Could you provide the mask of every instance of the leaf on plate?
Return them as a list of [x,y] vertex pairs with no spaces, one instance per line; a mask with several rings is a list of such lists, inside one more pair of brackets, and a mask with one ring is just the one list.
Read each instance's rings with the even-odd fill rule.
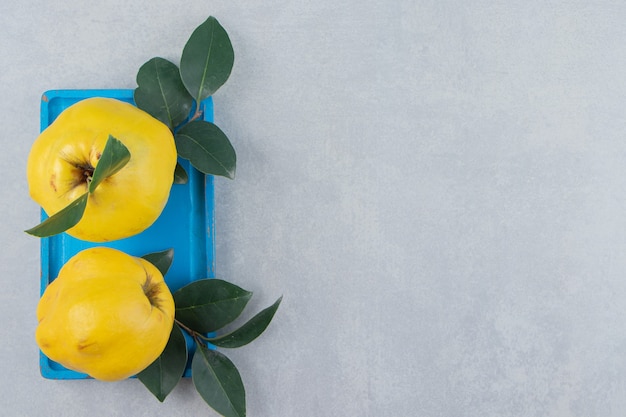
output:
[[246,416],[245,390],[240,374],[235,366],[226,356],[215,350],[208,349],[205,345],[199,345],[192,359],[192,380],[196,389],[205,402],[224,417],[242,417]]
[[175,318],[186,326],[199,333],[209,333],[220,329],[235,320],[241,313],[252,296],[252,293],[226,281],[218,279],[201,279],[188,284],[177,291],[173,295],[175,303]]
[[144,255],[142,258],[153,264],[161,273],[164,277],[169,269],[171,265],[173,260],[174,252],[173,248],[164,251],[156,252]]
[[188,91],[198,103],[210,96],[222,86],[230,76],[234,61],[234,52],[228,34],[215,17],[212,16],[196,28],[185,45],[181,56],[180,71],[182,81]]
[[88,188],[89,193],[93,193],[98,185],[107,178],[115,174],[127,164],[131,156],[127,148],[122,142],[111,135],[109,136],[97,164]]
[[225,134],[213,123],[206,121],[196,120],[185,125],[175,134],[175,139],[178,155],[183,158],[189,160],[194,167],[204,174],[224,176],[231,179],[235,178],[236,160],[236,154],[234,148]]
[[61,233],[76,225],[81,219],[85,211],[89,194],[87,191],[86,193],[72,202],[67,206],[38,225],[30,229],[25,232],[38,237],[47,237]]
[[249,343],[261,335],[270,323],[282,300],[282,295],[274,304],[260,312],[238,329],[228,334],[214,338],[210,338],[206,341],[214,345],[225,348],[235,348],[243,346]]
[[159,401],[163,402],[166,397],[174,388],[181,379],[186,367],[187,361],[187,349],[185,339],[181,330],[178,325],[174,324],[170,337],[164,350],[160,356],[150,365],[136,376]]
[[165,124],[172,130],[187,119],[191,110],[193,99],[183,84],[178,67],[173,63],[163,58],[154,57],[139,68],[136,79],[138,86],[134,91],[134,99],[137,106]]
[[173,183],[176,184],[186,184],[188,181],[188,175],[184,167],[179,163],[177,163],[175,168],[174,175],[174,179]]

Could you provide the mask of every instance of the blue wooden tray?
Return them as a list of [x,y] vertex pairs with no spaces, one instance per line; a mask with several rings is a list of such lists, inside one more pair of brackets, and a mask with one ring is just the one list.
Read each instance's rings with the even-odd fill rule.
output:
[[[79,240],[64,233],[56,236],[41,239],[41,294],[57,275],[61,267],[76,253],[89,247],[104,246],[115,248],[134,256],[138,256],[174,248],[174,259],[172,265],[165,278],[167,284],[172,292],[195,280],[214,277],[215,267],[214,238],[214,190],[213,177],[203,174],[191,167],[187,160],[178,159],[189,175],[189,181],[185,184],[173,184],[167,205],[158,220],[149,228],[140,234],[129,238],[107,243],[92,243]],[[113,90],[49,90],[42,95],[41,108],[41,130],[45,129],[64,109],[81,100],[90,97],[111,97],[134,104],[133,90],[117,89]],[[40,367],[42,376],[49,379],[87,379],[87,375],[69,370],[40,353]],[[213,121],[213,105],[211,97],[201,103],[204,111],[204,120]],[[190,376],[189,365],[184,376]],[[41,215],[42,221],[46,216],[42,209]]]

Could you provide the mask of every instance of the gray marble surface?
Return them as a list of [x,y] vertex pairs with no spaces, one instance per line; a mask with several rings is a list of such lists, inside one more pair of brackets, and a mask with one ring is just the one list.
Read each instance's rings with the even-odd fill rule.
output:
[[229,31],[236,53],[235,70],[215,98],[217,124],[230,135],[239,155],[236,181],[216,181],[217,275],[255,292],[250,311],[261,309],[283,293],[284,302],[266,334],[247,347],[229,353],[247,385],[248,416],[600,417],[623,416],[626,410],[626,3],[614,1],[370,1],[170,1],[160,0],[73,2],[27,0],[0,4],[0,112],[2,116],[2,289],[0,296],[1,411],[10,416],[177,416],[212,415],[187,379],[160,405],[136,379],[115,383],[44,380],[39,373],[35,310],[39,294],[39,241],[22,233],[38,219],[38,207],[28,198],[24,162],[39,128],[39,98],[45,89],[134,88],[137,68],[155,55],[177,61],[191,30],[213,14]]

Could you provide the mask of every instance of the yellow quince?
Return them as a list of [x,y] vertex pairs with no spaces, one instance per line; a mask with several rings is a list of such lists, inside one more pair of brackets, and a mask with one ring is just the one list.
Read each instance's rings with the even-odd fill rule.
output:
[[94,378],[106,381],[115,381],[133,376],[144,369],[160,356],[166,345],[173,326],[175,308],[173,298],[159,270],[148,261],[111,248],[97,247],[84,250],[72,257],[61,269],[57,278],[50,283],[39,302],[37,310],[38,326],[35,334],[37,343],[45,355],[69,369],[87,374]]
[[31,197],[40,204],[50,217],[87,192],[88,186],[106,143],[110,135],[122,142],[130,152],[130,160],[120,171],[104,180],[89,197],[85,211],[80,222],[66,232],[70,235],[86,241],[101,242],[115,240],[138,234],[150,226],[160,215],[168,199],[173,180],[177,157],[177,152],[172,132],[167,126],[147,113],[128,103],[110,98],[95,97],[79,101],[61,112],[54,122],[41,133],[32,146],[27,163],[27,179]]

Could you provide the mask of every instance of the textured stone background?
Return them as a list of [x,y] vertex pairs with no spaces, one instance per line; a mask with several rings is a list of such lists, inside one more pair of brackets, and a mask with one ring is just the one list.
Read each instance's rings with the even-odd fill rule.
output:
[[2,117],[2,273],[0,343],[0,409],[12,416],[173,416],[212,415],[186,380],[160,405],[139,382],[51,381],[40,378],[33,334],[39,289],[39,242],[21,232],[38,220],[38,209],[26,192],[25,160],[37,132],[41,92],[61,88],[134,88],[136,70],[156,54],[177,61],[190,32],[207,17],[214,14],[230,33],[237,57],[231,78],[215,97],[217,123],[229,134],[238,152],[238,179],[216,181],[217,275],[256,292],[249,309],[257,311],[284,293],[284,302],[266,334],[249,346],[229,354],[242,373],[247,388],[249,416],[300,417],[336,416],[621,417],[626,413],[626,40],[626,3],[614,1],[516,0],[449,1],[399,0],[393,2],[317,0],[220,1],[110,0],[83,2],[25,0],[0,4],[0,113]]

